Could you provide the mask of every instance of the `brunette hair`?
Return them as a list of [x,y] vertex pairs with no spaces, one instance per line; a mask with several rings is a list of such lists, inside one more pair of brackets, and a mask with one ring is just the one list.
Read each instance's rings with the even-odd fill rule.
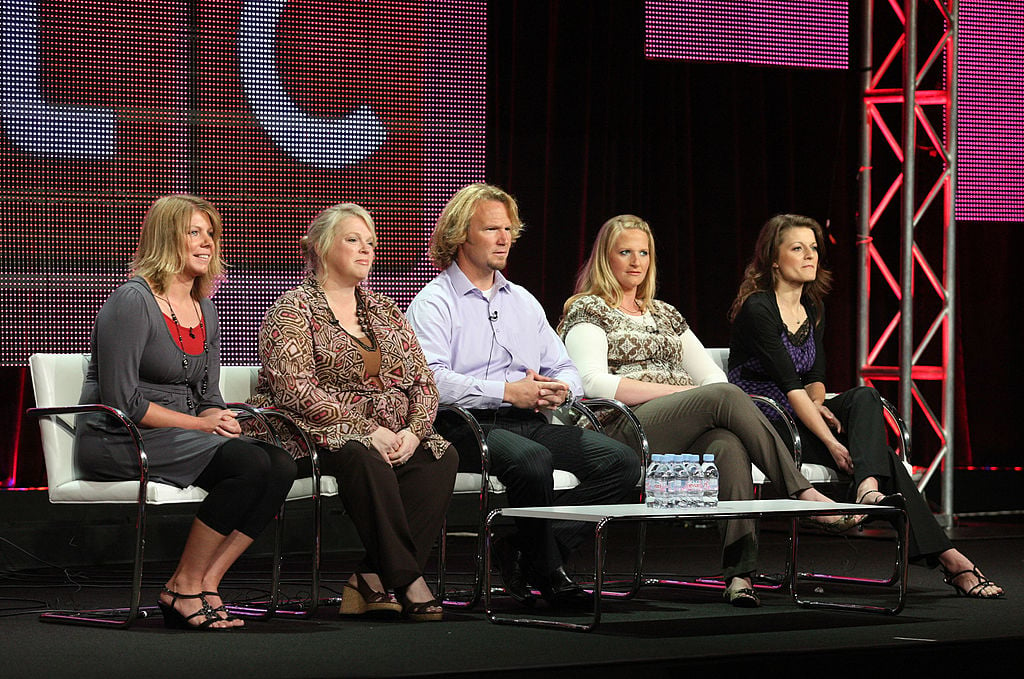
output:
[[[747,265],[736,297],[732,304],[728,315],[730,322],[735,319],[747,298],[753,293],[761,291],[773,291],[777,282],[777,271],[775,267],[784,232],[793,228],[808,228],[813,231],[819,252],[823,251],[824,237],[822,228],[816,220],[805,216],[789,214],[781,214],[773,217],[764,224],[760,231],[755,244],[753,256]],[[810,301],[815,308],[817,321],[821,321],[823,309],[823,300],[831,290],[832,272],[823,266],[819,262],[816,279],[803,285],[802,297]]]

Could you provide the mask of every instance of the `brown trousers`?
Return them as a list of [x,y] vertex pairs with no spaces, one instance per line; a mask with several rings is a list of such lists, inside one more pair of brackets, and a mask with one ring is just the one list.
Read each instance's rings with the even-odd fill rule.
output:
[[[715,454],[715,462],[720,474],[719,495],[720,500],[750,500],[755,496],[750,464],[756,465],[787,497],[794,497],[811,485],[796,468],[792,455],[776,431],[745,393],[733,384],[720,383],[700,387],[657,398],[631,408],[643,426],[652,454],[688,452]],[[757,567],[757,545],[755,520],[723,521],[723,575],[726,579],[754,572]],[[629,432],[621,418],[607,427],[608,434],[628,442]]]
[[378,574],[387,589],[405,587],[422,575],[449,506],[458,467],[458,455],[455,447],[449,447],[440,459],[436,459],[427,447],[420,445],[409,460],[401,466],[393,467],[386,463],[379,453],[357,442],[349,442],[339,450],[320,450],[322,473],[337,476],[342,501],[356,528],[366,552],[363,562],[356,568],[360,572]]

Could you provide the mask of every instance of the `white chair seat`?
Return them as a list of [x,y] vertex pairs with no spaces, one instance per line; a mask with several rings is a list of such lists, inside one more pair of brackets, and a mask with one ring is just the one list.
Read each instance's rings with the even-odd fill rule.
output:
[[[64,483],[58,486],[50,486],[48,491],[50,502],[55,503],[85,504],[98,503],[134,504],[138,501],[139,481],[100,482],[96,481],[76,480]],[[200,487],[191,486],[183,489],[168,484],[148,482],[146,503],[155,505],[196,502],[201,502],[208,493]]]
[[[310,477],[304,477],[295,479],[286,499],[290,500],[313,498],[313,479]],[[328,475],[321,476],[321,497],[329,497],[337,495],[339,491],[338,483],[336,477]]]
[[[454,493],[479,493],[481,485],[481,475],[477,473],[461,472],[457,474],[454,490]],[[557,469],[553,471],[554,487],[555,492],[573,489],[579,485],[579,479],[570,472]],[[495,476],[489,476],[489,488],[492,493],[498,494],[506,492],[505,486]]]
[[[42,619],[71,623],[128,626],[138,617],[143,567],[146,505],[200,503],[208,493],[195,485],[182,489],[169,484],[148,481],[144,503],[138,504],[140,480],[110,481],[89,481],[78,478],[74,462],[74,416],[62,410],[78,402],[89,360],[87,354],[36,354],[29,358],[37,407],[28,411],[40,417],[40,429],[49,486],[48,491],[50,502],[57,504],[131,504],[137,507],[135,560],[129,609],[43,614]],[[221,371],[221,392],[226,401],[241,403],[249,401],[256,385],[258,368],[251,366],[224,366]],[[320,498],[313,494],[313,478],[302,478],[295,481],[287,496],[288,500],[314,498],[314,518],[310,591],[319,592]],[[275,612],[279,601],[280,555],[284,523],[278,520],[271,583],[271,599],[265,611],[267,617]],[[338,494],[338,482],[333,476],[323,476],[320,497]],[[312,604],[305,609],[307,614],[315,611],[318,598],[314,595]],[[285,515],[283,506],[279,518]]]

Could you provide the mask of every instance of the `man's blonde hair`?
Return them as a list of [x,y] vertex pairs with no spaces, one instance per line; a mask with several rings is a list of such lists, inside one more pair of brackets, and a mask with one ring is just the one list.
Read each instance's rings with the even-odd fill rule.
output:
[[504,205],[512,224],[511,235],[512,242],[518,239],[523,227],[519,218],[518,205],[513,197],[498,187],[482,183],[473,183],[459,190],[445,205],[432,233],[429,252],[431,260],[441,270],[448,268],[454,260],[459,246],[466,242],[470,221],[478,205],[485,201],[495,201]]

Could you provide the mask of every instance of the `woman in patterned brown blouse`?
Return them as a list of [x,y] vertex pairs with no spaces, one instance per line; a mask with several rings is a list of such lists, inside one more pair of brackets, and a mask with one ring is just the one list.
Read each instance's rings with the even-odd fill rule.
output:
[[[320,446],[323,472],[338,477],[343,503],[356,526],[366,551],[366,557],[344,587],[341,615],[399,611],[412,620],[441,620],[442,608],[421,576],[451,498],[458,462],[457,451],[431,427],[439,401],[433,377],[409,324],[393,301],[362,286],[373,263],[377,237],[372,216],[356,204],[338,204],[321,212],[312,222],[301,244],[309,275],[300,286],[283,294],[269,309],[260,330],[259,351],[262,364],[257,391],[294,418]],[[387,593],[389,589],[397,594],[398,602]]]

